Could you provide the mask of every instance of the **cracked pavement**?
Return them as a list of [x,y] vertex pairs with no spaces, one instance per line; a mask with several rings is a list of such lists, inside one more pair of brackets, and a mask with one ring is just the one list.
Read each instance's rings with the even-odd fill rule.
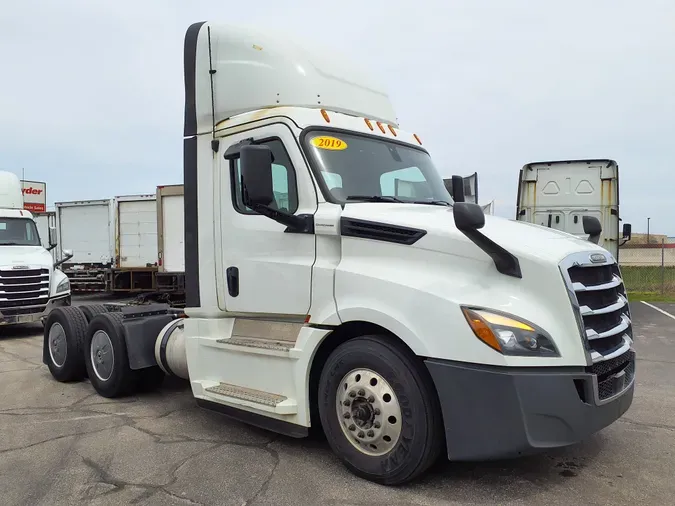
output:
[[[41,326],[0,327],[0,487],[3,505],[110,505],[131,504],[154,505],[362,505],[539,504],[552,505],[587,504],[669,504],[675,494],[675,354],[675,320],[639,303],[633,303],[638,368],[636,397],[631,408],[621,420],[577,446],[508,462],[459,464],[442,461],[421,480],[405,487],[387,488],[363,481],[350,474],[336,459],[324,441],[291,439],[241,424],[197,407],[186,382],[168,380],[160,391],[112,401],[99,397],[87,382],[63,384],[54,381],[41,361]],[[661,306],[672,313],[675,307]]]

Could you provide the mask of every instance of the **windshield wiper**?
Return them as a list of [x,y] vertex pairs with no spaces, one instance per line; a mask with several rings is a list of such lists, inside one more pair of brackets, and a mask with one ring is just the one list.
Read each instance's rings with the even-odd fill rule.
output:
[[451,204],[446,201],[438,200],[420,200],[416,201],[413,201],[413,203],[418,204],[425,204],[434,205],[445,206],[447,207],[451,205]]
[[354,201],[377,202],[395,202],[402,203],[403,201],[391,196],[376,196],[378,195],[365,196],[349,195],[346,200],[349,201]]
[[24,245],[24,244],[16,242],[0,242],[0,246],[13,245]]

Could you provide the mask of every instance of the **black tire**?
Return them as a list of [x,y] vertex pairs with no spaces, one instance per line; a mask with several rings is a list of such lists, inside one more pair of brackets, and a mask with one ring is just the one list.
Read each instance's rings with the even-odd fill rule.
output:
[[[367,480],[387,485],[398,485],[411,481],[427,470],[437,459],[441,451],[445,448],[444,435],[440,405],[431,379],[420,360],[391,337],[374,335],[355,338],[344,343],[334,350],[325,363],[319,382],[318,400],[321,423],[332,450],[353,473]],[[389,383],[401,409],[400,434],[393,447],[382,455],[370,455],[360,450],[345,436],[336,406],[338,397],[345,389],[340,380],[353,369],[364,369],[373,371]]]
[[136,371],[137,375],[137,389],[141,392],[150,392],[158,390],[161,386],[166,376],[163,370],[158,366],[153,366]]
[[[125,331],[122,324],[123,314],[106,312],[95,316],[89,324],[87,332],[85,351],[85,364],[90,381],[97,392],[102,396],[108,398],[114,398],[132,394],[136,386],[138,374],[129,367],[125,338]],[[107,357],[113,356],[112,366],[109,376],[102,378],[97,375],[92,362],[92,341],[97,331],[102,331],[108,338],[113,349],[103,354]]]
[[107,313],[108,311],[104,305],[100,304],[94,304],[90,305],[85,305],[79,306],[80,310],[84,313],[88,323],[96,316],[99,314]]
[[[76,307],[55,307],[49,314],[44,325],[44,356],[51,374],[58,382],[70,382],[82,380],[86,375],[84,356],[85,344],[87,332],[87,321],[82,312]],[[51,348],[54,341],[58,342],[57,348]],[[53,329],[52,342],[50,341],[50,333]],[[56,324],[60,329],[56,328]]]

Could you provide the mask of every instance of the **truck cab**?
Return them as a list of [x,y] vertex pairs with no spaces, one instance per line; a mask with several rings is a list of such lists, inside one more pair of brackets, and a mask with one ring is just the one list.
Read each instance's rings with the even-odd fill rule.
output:
[[70,353],[67,374],[49,365],[56,380],[69,381],[87,375],[96,391],[106,397],[124,396],[169,374],[187,379],[198,404],[242,421],[294,437],[305,437],[311,429],[323,430],[332,449],[352,472],[366,479],[390,485],[407,482],[423,474],[441,454],[452,460],[480,460],[512,457],[576,443],[614,422],[630,407],[633,398],[635,361],[629,308],[618,265],[610,253],[592,242],[546,227],[488,216],[458,190],[453,200],[420,137],[401,127],[385,90],[365,73],[339,59],[334,51],[318,51],[309,44],[292,44],[286,36],[202,22],[190,25],[185,38],[184,204],[186,308],[178,312],[164,305],[128,307],[86,318],[77,307],[53,312],[46,324],[43,358],[49,364],[51,326],[64,327]]
[[50,252],[56,245],[56,236],[54,227],[49,228],[49,248],[45,248],[42,244],[35,219],[29,211],[23,209],[23,200],[20,180],[14,173],[0,172],[0,325],[40,322],[53,308],[70,304],[71,293],[68,278],[58,269]]
[[519,176],[516,219],[569,233],[585,239],[588,235],[583,224],[585,216],[597,218],[603,228],[597,243],[610,252],[618,262],[619,247],[631,238],[631,224],[620,225],[621,219],[619,215],[619,167],[615,160],[607,159],[588,159],[539,162],[526,164],[521,170]]

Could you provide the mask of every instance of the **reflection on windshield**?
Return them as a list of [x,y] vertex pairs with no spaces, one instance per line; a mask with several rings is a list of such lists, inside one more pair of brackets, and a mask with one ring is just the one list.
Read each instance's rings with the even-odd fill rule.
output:
[[427,153],[415,148],[372,136],[348,134],[340,132],[314,131],[307,135],[305,148],[309,153],[313,168],[321,179],[329,200],[341,203],[349,201],[430,203],[448,205],[452,203],[451,197]]
[[5,245],[40,246],[41,244],[36,226],[33,220],[25,218],[0,218],[0,246]]

